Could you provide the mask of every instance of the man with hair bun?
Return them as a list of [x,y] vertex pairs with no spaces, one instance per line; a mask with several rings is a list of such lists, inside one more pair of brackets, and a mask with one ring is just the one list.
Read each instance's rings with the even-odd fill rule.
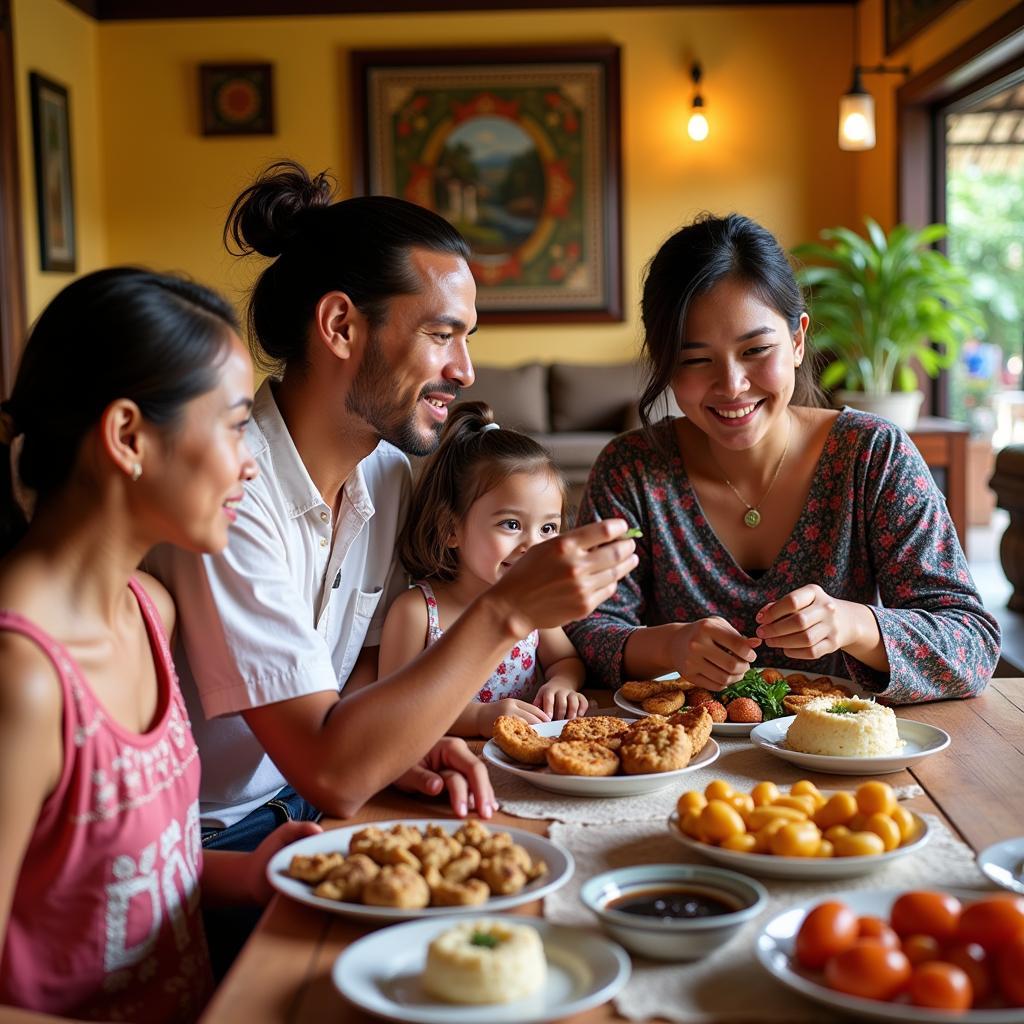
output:
[[282,817],[353,816],[374,793],[391,783],[434,796],[446,789],[456,813],[489,817],[496,806],[486,771],[462,740],[442,736],[516,639],[583,616],[605,599],[637,561],[620,519],[593,524],[532,549],[417,660],[377,682],[379,635],[389,602],[407,583],[395,554],[409,492],[408,454],[423,455],[435,449],[449,406],[475,379],[467,345],[476,327],[475,292],[465,239],[439,215],[398,198],[375,196],[332,202],[331,182],[290,162],[272,166],[237,198],[224,233],[238,255],[257,253],[273,259],[257,280],[248,305],[249,334],[256,361],[273,375],[258,390],[247,438],[261,476],[246,492],[227,552],[201,558],[165,548],[154,553],[150,565],[176,595],[181,609],[177,660],[204,764],[201,810],[205,846],[249,849]]

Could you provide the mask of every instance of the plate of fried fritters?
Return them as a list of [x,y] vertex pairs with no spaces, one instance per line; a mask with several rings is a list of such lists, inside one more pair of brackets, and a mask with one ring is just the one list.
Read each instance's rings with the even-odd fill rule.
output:
[[699,708],[669,717],[655,716],[637,719],[598,715],[532,725],[511,716],[500,716],[495,723],[493,736],[482,749],[485,760],[548,791],[581,796],[602,797],[632,796],[658,790],[674,783],[684,774],[712,764],[719,756],[719,747],[711,737],[711,715]]
[[367,823],[334,829],[306,837],[281,849],[268,863],[267,876],[273,888],[302,903],[347,916],[375,921],[398,921],[460,913],[486,913],[512,908],[541,898],[566,884],[574,869],[573,857],[565,848],[537,834],[514,828],[503,829],[475,820],[406,820]]
[[[613,698],[616,705],[627,713],[638,716],[654,714],[667,715],[684,711],[709,698],[716,699],[716,693],[695,686],[675,673],[653,679],[626,682],[614,692]],[[790,693],[782,700],[787,715],[795,714],[799,705],[817,696],[830,696],[843,697],[861,693],[862,689],[850,680],[838,677],[804,673],[797,670],[766,668],[761,670],[764,678],[785,678],[790,687]],[[748,736],[758,722],[721,721],[713,724],[711,735],[729,737]]]

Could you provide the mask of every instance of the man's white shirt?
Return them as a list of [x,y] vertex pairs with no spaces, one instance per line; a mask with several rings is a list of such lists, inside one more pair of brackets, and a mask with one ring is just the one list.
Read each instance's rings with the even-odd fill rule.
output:
[[247,486],[225,553],[199,556],[164,544],[149,555],[145,567],[167,585],[178,605],[175,661],[202,759],[201,812],[203,826],[228,827],[271,798],[287,783],[241,716],[241,711],[317,692],[342,689],[363,646],[378,646],[384,618],[392,599],[408,585],[395,551],[410,492],[410,469],[406,456],[384,441],[360,464],[345,483],[336,519],[309,476],[279,412],[269,379],[258,389],[246,439],[261,474]]

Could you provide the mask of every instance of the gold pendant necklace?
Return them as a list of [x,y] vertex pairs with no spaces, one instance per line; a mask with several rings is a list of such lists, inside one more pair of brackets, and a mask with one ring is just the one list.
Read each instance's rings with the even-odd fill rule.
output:
[[767,499],[779,476],[788,453],[792,429],[791,431],[791,422],[783,452],[767,488],[756,505],[750,505],[742,495],[727,477],[711,453],[710,444],[709,451],[711,458],[726,484],[746,508],[743,521],[747,527],[753,529],[760,525],[762,518],[759,508]]

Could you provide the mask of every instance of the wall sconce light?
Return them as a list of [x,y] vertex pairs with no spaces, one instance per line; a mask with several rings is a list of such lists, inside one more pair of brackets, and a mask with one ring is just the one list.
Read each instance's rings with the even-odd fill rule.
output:
[[709,125],[704,110],[704,101],[700,91],[700,83],[702,76],[702,68],[698,62],[694,62],[691,69],[691,76],[694,86],[694,94],[691,106],[691,113],[688,121],[687,130],[689,137],[696,142],[703,142],[709,134]]
[[910,72],[909,66],[888,66],[882,65],[868,66],[854,65],[851,88],[840,98],[839,113],[838,143],[840,148],[847,151],[861,151],[873,149],[876,143],[874,99],[864,88],[861,79],[862,74],[877,74],[890,73],[906,75]]

